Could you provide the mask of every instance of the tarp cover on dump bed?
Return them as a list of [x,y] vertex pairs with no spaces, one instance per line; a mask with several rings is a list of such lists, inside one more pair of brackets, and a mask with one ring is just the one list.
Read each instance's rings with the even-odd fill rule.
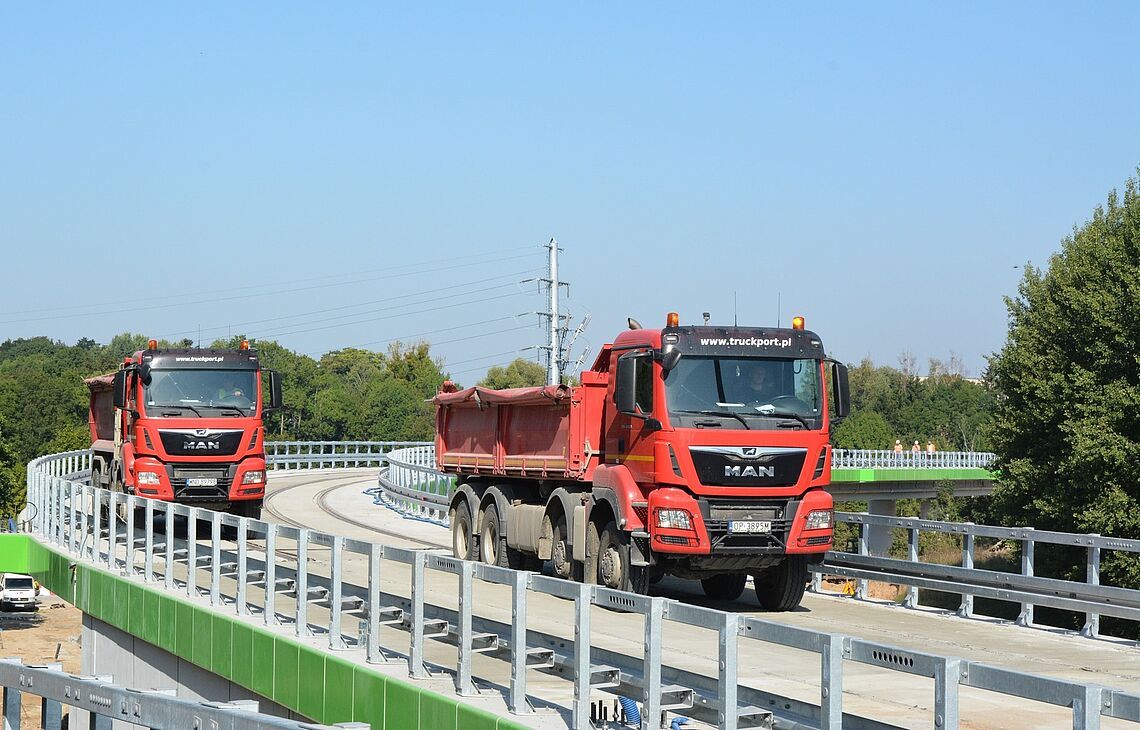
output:
[[111,390],[113,386],[114,373],[97,376],[85,379],[84,382],[91,392],[95,392],[107,390]]
[[497,390],[476,386],[452,392],[440,392],[432,399],[435,405],[456,405],[468,402],[484,403],[495,405],[533,405],[558,403],[570,398],[571,388],[564,385],[542,386]]

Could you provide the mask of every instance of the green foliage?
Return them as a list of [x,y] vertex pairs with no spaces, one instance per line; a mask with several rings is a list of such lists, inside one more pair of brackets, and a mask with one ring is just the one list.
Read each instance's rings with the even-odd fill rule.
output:
[[[1140,355],[1140,195],[1137,178],[1128,179],[1122,198],[1114,191],[1090,219],[1063,241],[1061,252],[1052,256],[1045,271],[1027,265],[1016,297],[1006,298],[1010,326],[1004,348],[991,360],[989,375],[1000,394],[991,433],[1000,460],[1001,486],[993,501],[994,516],[1006,522],[1066,531],[1093,532],[1140,539]],[[1106,578],[1117,585],[1140,586],[1140,559],[1114,551],[1106,556],[1102,567]]]
[[531,362],[522,358],[518,358],[505,367],[496,366],[489,369],[483,379],[479,381],[478,385],[489,388],[500,389],[525,387],[546,385],[547,379],[547,373],[545,368],[537,363]]
[[983,385],[963,378],[957,365],[947,366],[936,360],[931,360],[928,377],[920,378],[890,366],[877,366],[868,358],[849,369],[852,409],[852,415],[835,430],[833,440],[837,448],[890,449],[897,438],[909,446],[916,439],[924,446],[929,438],[941,450],[987,450],[986,430],[993,407],[993,393]]
[[836,430],[833,439],[834,444],[837,448],[850,449],[889,449],[894,440],[894,432],[883,416],[876,412],[863,410],[856,412],[843,421]]

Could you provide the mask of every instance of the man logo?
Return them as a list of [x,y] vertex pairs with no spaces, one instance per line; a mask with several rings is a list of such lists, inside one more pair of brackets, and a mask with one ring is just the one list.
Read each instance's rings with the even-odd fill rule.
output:
[[220,444],[215,441],[185,441],[183,445],[184,450],[220,450]]
[[775,477],[775,470],[774,466],[758,466],[750,465],[742,467],[738,465],[736,466],[729,466],[725,465],[725,477]]
[[196,429],[194,434],[200,437],[205,437],[209,435],[209,429]]
[[742,447],[741,451],[743,456],[748,457],[755,457],[759,451],[759,447]]

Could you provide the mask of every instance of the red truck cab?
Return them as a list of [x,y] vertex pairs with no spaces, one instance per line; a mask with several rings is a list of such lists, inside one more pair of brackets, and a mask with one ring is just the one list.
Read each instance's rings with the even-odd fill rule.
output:
[[117,372],[86,380],[90,393],[89,424],[92,436],[92,484],[145,498],[188,503],[259,518],[266,485],[263,414],[280,405],[280,383],[275,373],[268,371],[269,403],[262,403],[262,371],[257,353],[245,344],[238,350],[190,349],[158,349],[153,339],[148,348],[126,358]]

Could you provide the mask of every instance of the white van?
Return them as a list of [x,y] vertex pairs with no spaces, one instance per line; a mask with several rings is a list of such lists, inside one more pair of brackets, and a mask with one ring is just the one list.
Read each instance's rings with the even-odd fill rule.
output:
[[30,575],[11,573],[5,573],[0,579],[0,610],[34,610],[38,608],[36,601],[36,586],[34,580]]

